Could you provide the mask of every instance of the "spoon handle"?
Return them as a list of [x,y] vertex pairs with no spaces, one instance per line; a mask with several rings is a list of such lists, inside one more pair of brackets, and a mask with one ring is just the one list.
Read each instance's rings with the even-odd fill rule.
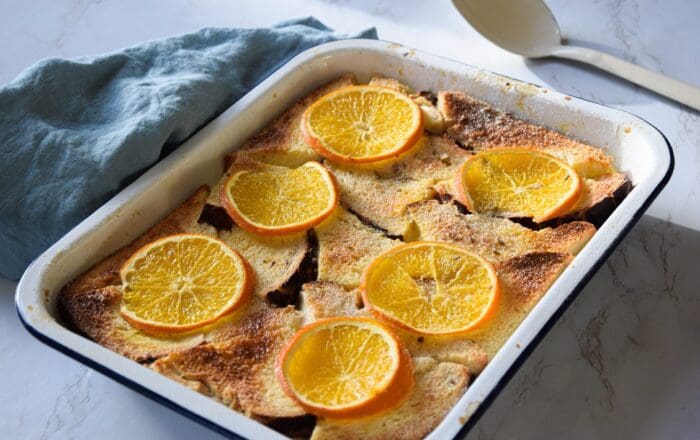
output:
[[651,71],[634,64],[602,52],[587,48],[571,46],[560,46],[552,52],[552,56],[570,59],[589,64],[646,88],[683,104],[696,110],[700,111],[700,89],[656,72]]

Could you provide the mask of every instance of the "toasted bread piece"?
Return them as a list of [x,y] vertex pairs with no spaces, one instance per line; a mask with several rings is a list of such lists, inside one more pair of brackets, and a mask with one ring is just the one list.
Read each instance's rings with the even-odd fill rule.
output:
[[571,261],[573,257],[569,254],[549,252],[535,252],[515,257],[496,264],[496,268],[499,278],[504,284],[503,294],[497,313],[487,325],[469,336],[485,350],[490,360],[523,320]]
[[394,328],[395,332],[400,336],[406,347],[414,358],[429,357],[437,361],[454,363],[464,365],[472,376],[478,375],[486,366],[489,360],[488,354],[480,344],[475,341],[469,336],[462,335],[452,336],[441,336],[418,335]]
[[267,298],[282,288],[299,269],[304,258],[309,249],[308,239],[305,233],[300,233],[277,237],[264,236],[246,231],[236,225],[221,205],[219,194],[222,186],[232,172],[242,167],[264,166],[259,162],[243,156],[238,156],[212,190],[203,211],[207,214],[207,220],[218,227],[218,237],[233,249],[239,252],[249,263],[255,275],[256,280],[255,293],[262,298]]
[[197,222],[209,192],[208,187],[201,187],[191,197],[162,220],[134,241],[100,262],[70,283],[58,295],[58,306],[64,320],[76,329],[95,341],[125,356],[137,361],[147,361],[175,351],[186,349],[203,342],[202,333],[174,337],[150,335],[135,329],[123,319],[119,313],[121,295],[119,270],[126,260],[141,247],[155,240],[172,234],[183,233],[200,233],[216,235],[216,231],[208,225],[202,225]]
[[318,261],[318,281],[332,281],[340,284],[347,289],[353,289],[359,286],[362,273],[366,266],[379,254],[402,243],[398,240],[388,238],[380,231],[364,224],[352,213],[339,206],[333,215],[315,228],[319,246]]
[[291,167],[297,167],[311,160],[319,160],[321,156],[308,146],[301,133],[300,125],[304,111],[315,101],[331,91],[356,84],[354,75],[349,74],[340,77],[320,87],[298,101],[264,128],[246,141],[240,149],[233,152],[234,155],[245,155],[258,161],[270,164]]
[[319,419],[311,437],[312,440],[371,439],[400,439],[404,440],[421,439],[431,432],[441,421],[465,391],[470,379],[470,374],[464,365],[448,362],[441,362],[428,357],[413,358],[415,384],[406,401],[394,410],[386,414],[358,420],[338,421],[327,419]]
[[65,287],[59,295],[59,307],[65,320],[82,333],[99,343],[137,361],[147,361],[197,345],[209,337],[209,333],[218,331],[230,324],[237,313],[221,319],[214,324],[186,335],[176,336],[149,334],[135,329],[124,320],[119,313],[121,294],[119,270],[126,260],[141,247],[159,238],[174,234],[195,232],[216,236],[243,255],[252,267],[256,277],[256,292],[259,297],[265,297],[280,288],[297,272],[308,249],[306,235],[278,238],[259,238],[234,226],[231,231],[218,231],[210,225],[197,223],[202,214],[209,191],[207,187],[201,187],[194,195],[161,221],[133,242],[99,263]]
[[531,252],[546,251],[566,253],[576,255],[597,230],[592,224],[581,221],[572,222],[556,227],[534,231],[507,219],[475,214],[461,214],[453,203],[442,204],[435,200],[430,200],[411,205],[408,209],[408,215],[415,222],[420,240],[436,240],[457,244],[482,256],[492,262],[501,261]]
[[162,336],[147,334],[135,328],[123,319],[119,311],[122,293],[121,289],[116,286],[107,286],[90,290],[68,293],[62,293],[59,297],[59,307],[64,318],[70,325],[96,342],[120,354],[138,362],[147,362],[172,353],[185,350],[204,342],[204,335],[198,332],[185,335]]
[[626,187],[629,192],[629,182],[624,174],[616,172],[613,165],[612,158],[599,149],[571,139],[555,131],[520,120],[507,113],[496,110],[488,104],[463,93],[454,91],[441,91],[438,96],[438,109],[442,114],[447,126],[447,133],[456,140],[476,151],[497,147],[529,147],[543,150],[563,160],[573,167],[583,179],[585,195],[571,212],[571,216],[584,218],[587,211],[594,209],[600,210],[599,204],[609,196]]
[[415,148],[405,155],[392,162],[373,166],[345,166],[329,162],[325,162],[337,179],[340,191],[341,203],[366,220],[396,236],[405,236],[408,232],[409,223],[404,214],[407,206],[413,203],[432,198],[435,194],[434,186],[441,181],[452,179],[457,169],[471,153],[460,148],[451,140],[443,136],[428,135],[423,137]]
[[324,318],[342,316],[370,316],[362,307],[361,298],[358,290],[346,290],[340,285],[336,283],[328,281],[316,281],[303,284],[300,294],[300,310],[304,317],[305,324]]
[[211,397],[253,418],[293,417],[302,416],[306,412],[284,393],[276,378],[274,369],[275,361],[284,344],[302,325],[302,315],[292,307],[271,308],[255,297],[249,311],[234,325],[227,326],[224,331],[216,333],[218,341],[202,345],[161,358],[151,365],[154,370],[195,390]]
[[272,294],[280,290],[300,268],[302,262],[309,248],[308,241],[305,233],[276,237],[266,237],[250,233],[234,225],[230,231],[219,231],[218,235],[221,240],[242,255],[248,262],[253,270],[255,277],[255,294],[261,298],[267,298]]
[[387,77],[378,74],[374,74],[369,81],[368,85],[372,86],[388,88],[403,94],[408,95],[412,94],[411,88],[403,84],[396,79],[395,78]]
[[594,179],[584,178],[584,191],[580,199],[575,206],[567,216],[573,219],[580,219],[589,221],[594,224],[601,225],[608,216],[630,191],[632,187],[631,182],[624,173],[612,173],[611,174],[601,175]]

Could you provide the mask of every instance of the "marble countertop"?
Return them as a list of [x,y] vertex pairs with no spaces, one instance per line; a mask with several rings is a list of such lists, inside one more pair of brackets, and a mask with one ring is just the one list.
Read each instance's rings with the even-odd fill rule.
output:
[[[8,81],[33,62],[48,56],[72,57],[103,52],[142,41],[210,26],[265,26],[288,18],[313,14],[331,27],[348,32],[375,25],[382,39],[394,41],[638,114],[665,132],[677,156],[675,172],[666,189],[506,387],[467,438],[472,439],[590,438],[689,439],[700,436],[700,289],[693,273],[700,265],[700,114],[601,72],[571,63],[553,60],[528,61],[497,48],[476,34],[454,11],[449,1],[397,0],[259,0],[252,2],[225,0],[156,2],[152,0],[47,0],[24,2],[0,1],[0,84]],[[1,439],[126,438],[218,439],[216,434],[39,343],[21,328],[12,303],[15,283],[0,279],[0,435]],[[598,48],[700,87],[700,35],[697,29],[700,5],[696,0],[598,0],[591,2],[553,0],[549,3],[567,39],[578,44]]]

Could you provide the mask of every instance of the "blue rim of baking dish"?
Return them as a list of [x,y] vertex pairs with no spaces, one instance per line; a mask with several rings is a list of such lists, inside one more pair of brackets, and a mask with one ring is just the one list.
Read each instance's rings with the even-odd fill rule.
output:
[[[563,314],[569,307],[608,258],[644,214],[648,208],[667,184],[674,170],[675,160],[672,147],[667,137],[655,126],[643,118],[629,112],[573,95],[575,98],[639,118],[661,135],[666,145],[669,155],[669,164],[664,174],[649,195],[637,209],[618,235],[609,244],[598,259],[593,263],[560,306],[556,309],[538,332],[522,350],[480,403],[477,408],[453,438],[462,438],[470,431],[493,402]],[[246,438],[176,403],[160,394],[93,360],[44,335],[25,320],[19,308],[16,295],[15,304],[20,321],[27,331],[41,342],[141,394],[156,402],[161,404],[220,434],[232,439],[244,439]],[[491,72],[494,74],[538,87],[542,86]],[[463,63],[449,59],[454,62]]]

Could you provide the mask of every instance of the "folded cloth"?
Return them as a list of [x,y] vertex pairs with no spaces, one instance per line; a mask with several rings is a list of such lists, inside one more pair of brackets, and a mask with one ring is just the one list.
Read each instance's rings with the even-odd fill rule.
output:
[[142,44],[109,54],[72,60],[46,59],[27,69],[12,82],[0,88],[0,275],[16,280],[33,259],[132,180],[173,150],[201,126],[220,113],[293,56],[312,46],[344,38],[376,38],[376,30],[369,29],[352,36],[338,34],[312,17],[260,29],[207,28],[193,33]]

